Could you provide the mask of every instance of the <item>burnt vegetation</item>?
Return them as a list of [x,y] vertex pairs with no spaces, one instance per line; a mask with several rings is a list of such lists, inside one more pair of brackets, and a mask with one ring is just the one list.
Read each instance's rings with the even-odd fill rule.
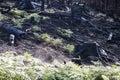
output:
[[[93,61],[99,61],[105,65],[110,65],[114,64],[119,65],[120,59],[120,26],[120,0],[66,0],[4,0],[0,0],[0,33],[0,45],[4,47],[0,48],[0,52],[3,52],[11,50],[15,51],[21,54],[26,51],[30,53],[35,57],[39,58],[43,58],[43,61],[50,62],[51,62],[55,59],[57,59],[65,63],[69,60],[81,65],[82,64],[94,64]],[[41,51],[40,49],[39,47],[41,47]],[[48,51],[51,50],[50,52]]]

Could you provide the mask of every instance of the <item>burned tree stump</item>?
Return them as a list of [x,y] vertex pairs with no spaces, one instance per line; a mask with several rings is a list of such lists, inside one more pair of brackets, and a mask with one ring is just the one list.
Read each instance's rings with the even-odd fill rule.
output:
[[[98,60],[102,62],[104,64],[112,63],[113,61],[113,63],[117,61],[113,60],[112,59],[109,55],[111,54],[108,54],[105,50],[101,48],[99,44],[95,42],[86,42],[88,43],[83,43],[85,44],[81,46],[79,45],[75,47],[75,52],[74,56],[75,58],[79,58],[80,56],[81,61],[84,61],[88,63],[90,62],[91,64],[91,61],[98,61]],[[114,56],[116,59],[118,58]]]
[[18,4],[18,8],[23,10],[24,9],[34,9],[33,5],[31,4],[31,0],[24,0],[20,1],[20,0],[16,3],[16,7]]
[[45,1],[43,0],[41,0],[42,3],[41,10],[42,11],[46,10],[45,9],[44,4],[45,6]]

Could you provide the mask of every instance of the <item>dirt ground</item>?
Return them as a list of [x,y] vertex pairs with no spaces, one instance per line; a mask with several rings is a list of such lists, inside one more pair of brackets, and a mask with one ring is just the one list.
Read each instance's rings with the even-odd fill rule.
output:
[[[106,14],[95,12],[93,10],[94,16],[93,14],[91,18],[89,18],[89,21],[93,24],[91,25],[86,22],[74,21],[71,25],[69,18],[57,19],[59,18],[50,17],[50,19],[42,21],[43,22],[37,25],[41,28],[41,32],[39,33],[47,33],[53,37],[62,38],[64,43],[65,44],[69,44],[78,45],[78,44],[82,45],[83,44],[82,42],[90,41],[94,41],[98,42],[103,49],[108,51],[109,52],[117,55],[120,56],[120,22],[115,21],[111,22],[113,21],[109,21],[113,19],[107,16],[103,16]],[[66,56],[67,53],[63,50],[59,48],[54,48],[49,45],[50,44],[43,43],[39,43],[33,40],[24,38],[19,41],[17,41],[17,46],[9,46],[7,41],[7,37],[9,36],[4,36],[3,33],[0,33],[0,35],[3,35],[0,38],[0,53],[8,51],[15,51],[20,54],[22,54],[25,52],[27,52],[31,54],[35,57],[40,59],[46,62],[51,62],[55,60],[57,60],[61,62],[68,61],[70,61],[70,57]],[[58,28],[70,29],[74,33],[71,38],[66,38],[60,35],[59,34],[57,31]],[[107,39],[109,35],[111,32],[116,36],[112,42],[107,42]],[[28,36],[30,36],[29,34]]]

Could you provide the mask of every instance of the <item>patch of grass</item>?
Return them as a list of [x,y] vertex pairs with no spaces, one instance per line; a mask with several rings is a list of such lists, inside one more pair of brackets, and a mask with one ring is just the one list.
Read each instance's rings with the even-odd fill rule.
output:
[[16,28],[21,29],[23,28],[22,23],[24,20],[24,18],[18,19],[13,18],[12,21]]
[[15,26],[13,26],[19,29],[22,29],[23,27],[21,23],[19,23]]
[[75,46],[73,45],[67,44],[65,47],[65,51],[66,51],[71,54],[74,52]]
[[59,39],[54,39],[51,41],[53,46],[58,47],[61,43],[62,45],[62,39],[57,38]]
[[35,22],[39,23],[40,21],[40,16],[36,13],[32,13],[34,14],[31,14],[25,17],[28,19],[34,18]]
[[12,9],[11,12],[13,15],[22,16],[26,16],[27,14],[25,11],[21,10],[19,10],[15,8],[16,9]]
[[59,28],[58,31],[59,34],[66,37],[70,38],[72,36],[73,32],[69,29],[63,29]]
[[32,31],[34,32],[41,31],[40,27],[39,27],[36,25],[32,27]]
[[[115,70],[114,72],[115,68],[108,67],[98,66],[79,66],[72,63],[68,63],[65,65],[61,64],[57,64],[58,66],[59,67],[55,68],[50,69],[49,67],[45,67],[44,70],[42,78],[44,80],[119,80],[120,76],[119,78],[120,73],[119,70],[120,72],[119,68],[116,68],[116,72]],[[114,78],[115,76],[116,74],[116,78]],[[111,70],[112,69],[114,70]]]
[[8,19],[9,18],[1,13],[0,14],[0,21],[5,20],[6,20]]
[[32,55],[27,52],[25,52],[23,56],[27,59],[32,58]]
[[49,34],[45,33],[40,35],[38,33],[34,33],[35,36],[38,41],[42,41],[47,42],[51,44],[56,47],[58,47],[61,43],[62,45],[62,39],[57,38],[57,39],[52,38]]
[[46,33],[45,34],[41,34],[40,36],[43,41],[50,42],[51,40],[51,36]]
[[38,41],[50,42],[51,40],[51,36],[46,33],[39,35],[38,33],[34,33],[34,35]]

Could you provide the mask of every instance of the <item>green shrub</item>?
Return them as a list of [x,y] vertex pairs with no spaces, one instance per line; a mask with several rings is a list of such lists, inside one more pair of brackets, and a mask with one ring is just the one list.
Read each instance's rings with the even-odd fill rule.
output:
[[[59,67],[50,69],[49,67],[45,67],[43,71],[44,71],[42,74],[42,79],[45,80],[118,80],[120,79],[119,74],[120,76],[120,72],[119,67],[117,68],[113,68],[109,67],[108,69],[108,67],[98,66],[78,66],[72,63],[68,63],[65,65],[61,64],[57,64],[58,66]],[[114,79],[113,77],[115,76],[112,76],[115,75],[116,75],[116,78]],[[116,73],[118,74],[115,74]],[[111,74],[112,74],[114,74],[112,75]]]
[[7,20],[9,18],[1,13],[0,14],[0,21],[3,20]]
[[54,46],[57,47],[61,44],[62,44],[62,39],[57,38],[57,39],[52,38],[51,36],[46,33],[39,35],[38,33],[34,33],[35,36],[38,41],[41,41],[48,42]]
[[34,33],[34,35],[38,41],[51,42],[51,36],[46,33],[39,35],[38,33]]
[[66,37],[70,38],[72,36],[73,32],[69,29],[63,29],[59,28],[58,31],[59,34]]
[[40,16],[36,13],[32,13],[34,14],[31,14],[25,17],[28,19],[31,19],[33,17],[35,21],[35,22],[39,23],[40,19]]
[[19,23],[15,26],[13,26],[19,29],[22,29],[23,27],[21,23]]
[[19,55],[15,52],[11,51],[11,52],[0,53],[0,80],[38,80],[36,79],[41,78],[43,80],[120,80],[120,66],[110,67],[112,66],[99,66],[89,65],[91,66],[82,65],[80,66],[75,64],[71,62],[67,62],[66,64],[63,64],[57,61],[49,64],[41,61],[40,59],[37,59],[33,57],[28,53],[27,52],[23,55],[25,56]]
[[74,45],[67,44],[65,47],[65,51],[66,51],[71,54],[73,53],[75,48]]
[[33,26],[32,29],[33,32],[36,32],[41,30],[40,27],[36,26]]
[[13,15],[22,16],[26,16],[27,14],[25,11],[21,10],[19,10],[15,8],[16,9],[12,9],[11,12]]
[[35,69],[34,66],[38,66],[39,64],[39,63],[38,59],[36,59],[30,56],[30,54],[26,53],[23,55],[25,56],[19,55],[15,52],[11,51],[12,52],[1,53],[0,58],[0,80],[9,80],[7,79],[12,80],[37,80],[37,79],[39,75]]
[[62,39],[54,39],[51,41],[53,46],[57,47],[62,43]]
[[51,40],[50,34],[49,36],[46,32],[45,34],[42,34],[40,35],[42,40],[48,42],[52,41]]
[[13,18],[12,21],[15,26],[13,26],[19,29],[22,29],[23,28],[22,24],[24,20],[24,18],[18,19]]
[[32,58],[31,53],[30,55],[27,51],[26,54],[25,52],[23,56],[26,58],[24,59],[27,59]]

